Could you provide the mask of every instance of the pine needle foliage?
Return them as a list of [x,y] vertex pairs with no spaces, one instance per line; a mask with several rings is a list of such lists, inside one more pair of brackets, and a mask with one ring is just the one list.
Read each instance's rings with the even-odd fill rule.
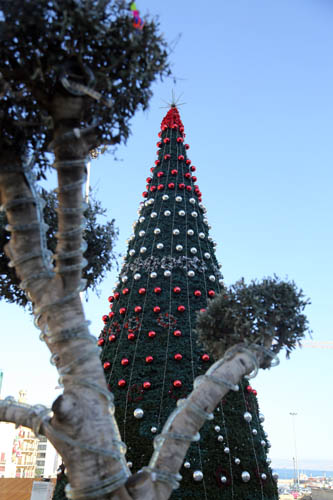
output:
[[198,313],[196,327],[199,338],[211,355],[217,359],[221,358],[229,347],[238,343],[268,345],[272,342],[271,350],[276,354],[284,347],[287,358],[297,345],[301,345],[301,341],[309,330],[308,321],[303,312],[304,308],[311,302],[305,298],[302,290],[298,290],[294,282],[282,281],[275,274],[273,278],[265,278],[261,282],[253,281],[247,285],[243,278],[228,288],[226,288],[212,300],[210,301],[206,311]]

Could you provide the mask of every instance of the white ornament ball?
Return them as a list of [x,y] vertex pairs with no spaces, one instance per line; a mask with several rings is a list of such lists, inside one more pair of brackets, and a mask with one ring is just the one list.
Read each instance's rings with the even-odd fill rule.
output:
[[135,249],[131,249],[129,252],[129,255],[132,256],[135,254]]
[[190,198],[189,201],[191,204],[195,204],[196,201],[195,198]]
[[206,259],[210,259],[211,256],[210,255],[207,251],[206,253],[205,251],[204,256]]
[[151,218],[156,218],[158,214],[156,213],[158,212],[152,212],[150,215]]
[[188,469],[189,467],[190,469],[190,465],[191,465],[189,461],[185,461],[184,463],[184,467]]
[[261,445],[264,446],[266,445],[266,441],[265,440],[261,440]]
[[263,414],[261,413],[259,413],[259,420],[260,422],[264,422],[265,418]]
[[213,239],[210,235],[208,238],[209,243],[210,242],[214,241],[213,240]]
[[279,474],[275,472],[272,474],[273,479],[276,481],[278,480],[279,476]]
[[125,283],[128,281],[128,277],[127,276],[123,276],[121,280],[124,284]]
[[194,471],[193,475],[193,479],[198,482],[203,480],[203,475],[202,471],[198,470],[197,470],[195,471]]
[[209,224],[208,219],[204,218],[203,221],[204,224],[208,225]]
[[157,427],[153,426],[152,428],[151,426],[151,431],[154,435],[157,431]]
[[220,478],[222,483],[226,483],[227,482],[227,478],[225,476],[221,476],[221,478]]
[[139,236],[141,237],[145,236],[145,232],[146,231],[142,230],[139,232]]
[[193,246],[190,250],[190,251],[192,254],[196,254],[197,253],[197,249],[194,247]]
[[189,236],[193,236],[194,234],[194,230],[190,229],[187,231],[187,233]]
[[258,432],[257,433],[257,429],[252,429],[252,434],[256,436]]
[[190,277],[194,277],[195,276],[195,272],[193,270],[189,270],[191,271],[188,271],[187,275]]
[[180,230],[176,228],[173,230],[173,235],[175,235],[176,236],[180,234]]
[[154,198],[152,198],[149,200],[149,204],[152,205],[154,202]]
[[165,278],[166,277],[170,277],[171,275],[171,271],[170,270],[166,270],[164,273]]
[[184,210],[180,210],[178,213],[179,215],[183,217],[184,215],[185,217],[185,211]]
[[135,418],[138,419],[142,419],[144,415],[144,411],[140,408],[136,408],[133,413]]
[[141,247],[140,249],[140,253],[142,253],[142,254],[146,252],[147,250],[147,248],[145,247]]
[[140,273],[136,273],[135,275],[134,273],[134,278],[135,280],[139,280],[141,278],[141,274]]
[[154,230],[154,234],[157,235],[161,233],[161,229],[159,228],[155,228]]
[[198,217],[198,213],[196,211],[192,211],[194,212],[191,212],[191,216],[195,218]]
[[270,440],[269,442],[267,439],[266,443],[268,448],[272,447],[271,446]]
[[171,211],[169,210],[165,210],[164,213],[165,216],[170,216],[171,215]]
[[182,197],[180,196],[176,196],[175,200],[177,201],[175,202],[181,202],[182,201]]
[[250,480],[250,476],[249,472],[245,471],[243,471],[241,475],[241,477],[243,481],[244,482],[248,482]]
[[251,413],[247,412],[245,412],[243,416],[244,420],[249,423],[250,422],[252,421],[252,417]]
[[205,237],[205,233],[201,232],[199,234],[199,238],[202,239],[206,238]]
[[183,250],[183,246],[179,244],[176,246],[176,250],[178,251],[182,251]]
[[133,465],[133,464],[130,460],[128,463],[127,461],[127,465],[130,469]]
[[155,272],[151,272],[150,274],[150,278],[155,279],[157,277],[157,273]]
[[234,460],[235,464],[238,465],[240,464],[240,459],[236,457]]
[[155,246],[158,247],[156,248],[160,250],[164,248],[164,244],[163,243],[159,243]]
[[170,197],[166,194],[165,193],[162,197],[163,202],[164,201],[167,201],[169,198]]
[[218,435],[217,439],[219,442],[223,442],[224,439],[222,435]]
[[266,480],[267,478],[266,474],[264,473],[261,474],[261,479]]
[[142,223],[144,222],[145,218],[146,217],[142,216],[139,218],[139,222]]
[[220,280],[219,278],[219,284],[222,285],[224,284],[222,277]]
[[209,278],[210,281],[215,282],[216,280],[215,276],[214,275],[210,275]]
[[225,447],[224,450],[225,453],[228,454],[229,454],[230,450],[229,447]]
[[214,429],[216,432],[220,432],[221,429],[220,426],[216,425],[214,428]]
[[133,229],[136,227],[137,223],[137,221],[134,221],[132,225]]

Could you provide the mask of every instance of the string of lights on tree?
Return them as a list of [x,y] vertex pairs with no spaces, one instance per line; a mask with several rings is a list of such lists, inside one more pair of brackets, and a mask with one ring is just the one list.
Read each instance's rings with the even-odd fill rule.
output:
[[[210,357],[199,343],[195,329],[196,314],[207,306],[208,301],[225,288],[215,253],[216,244],[209,233],[210,227],[197,181],[196,168],[186,154],[190,147],[186,142],[183,124],[176,106],[172,106],[162,121],[157,144],[157,157],[148,177],[132,235],[128,241],[128,249],[115,289],[109,298],[110,312],[103,316],[104,327],[97,342],[102,349],[101,356],[109,389],[114,393],[117,419],[123,441],[127,443],[127,459],[134,472],[147,465],[154,449],[154,439],[179,400],[184,398],[191,392],[195,378],[206,372],[211,363]],[[270,460],[267,456],[269,443],[262,427],[263,415],[259,413],[255,390],[244,379],[238,392],[231,392],[223,399],[214,414],[214,419],[207,422],[201,430],[199,440],[191,444],[184,462],[180,489],[173,492],[172,499],[189,497],[207,499],[215,497],[248,500],[274,500],[278,498],[276,481],[269,466]]]

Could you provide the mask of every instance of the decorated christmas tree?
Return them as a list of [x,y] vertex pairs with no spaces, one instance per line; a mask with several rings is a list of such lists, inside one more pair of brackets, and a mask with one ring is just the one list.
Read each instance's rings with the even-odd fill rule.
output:
[[[198,341],[195,329],[197,312],[205,308],[209,300],[224,289],[220,268],[215,255],[215,244],[209,234],[210,228],[200,190],[197,184],[196,169],[187,156],[189,146],[185,140],[184,127],[176,107],[172,106],[162,121],[157,147],[157,158],[148,178],[133,235],[129,239],[128,251],[115,290],[109,298],[111,312],[103,316],[104,326],[98,342],[102,349],[101,357],[109,387],[115,396],[116,416],[123,440],[127,445],[127,459],[134,472],[148,465],[153,449],[153,441],[178,401],[191,393],[194,379],[208,369],[212,361]],[[180,488],[173,493],[172,499],[194,498],[199,499],[278,500],[277,487],[267,457],[269,443],[262,426],[264,418],[259,412],[255,390],[244,379],[238,392],[230,392],[215,411],[213,420],[207,422],[201,430],[200,439],[190,447],[181,473],[183,477]]]

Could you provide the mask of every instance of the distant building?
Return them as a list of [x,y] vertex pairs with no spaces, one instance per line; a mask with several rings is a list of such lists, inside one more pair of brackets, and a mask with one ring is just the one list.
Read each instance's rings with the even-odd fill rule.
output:
[[51,443],[45,437],[41,437],[38,443],[36,464],[35,473],[35,477],[42,477],[47,478],[52,477],[56,477],[56,472],[61,462],[61,458]]

